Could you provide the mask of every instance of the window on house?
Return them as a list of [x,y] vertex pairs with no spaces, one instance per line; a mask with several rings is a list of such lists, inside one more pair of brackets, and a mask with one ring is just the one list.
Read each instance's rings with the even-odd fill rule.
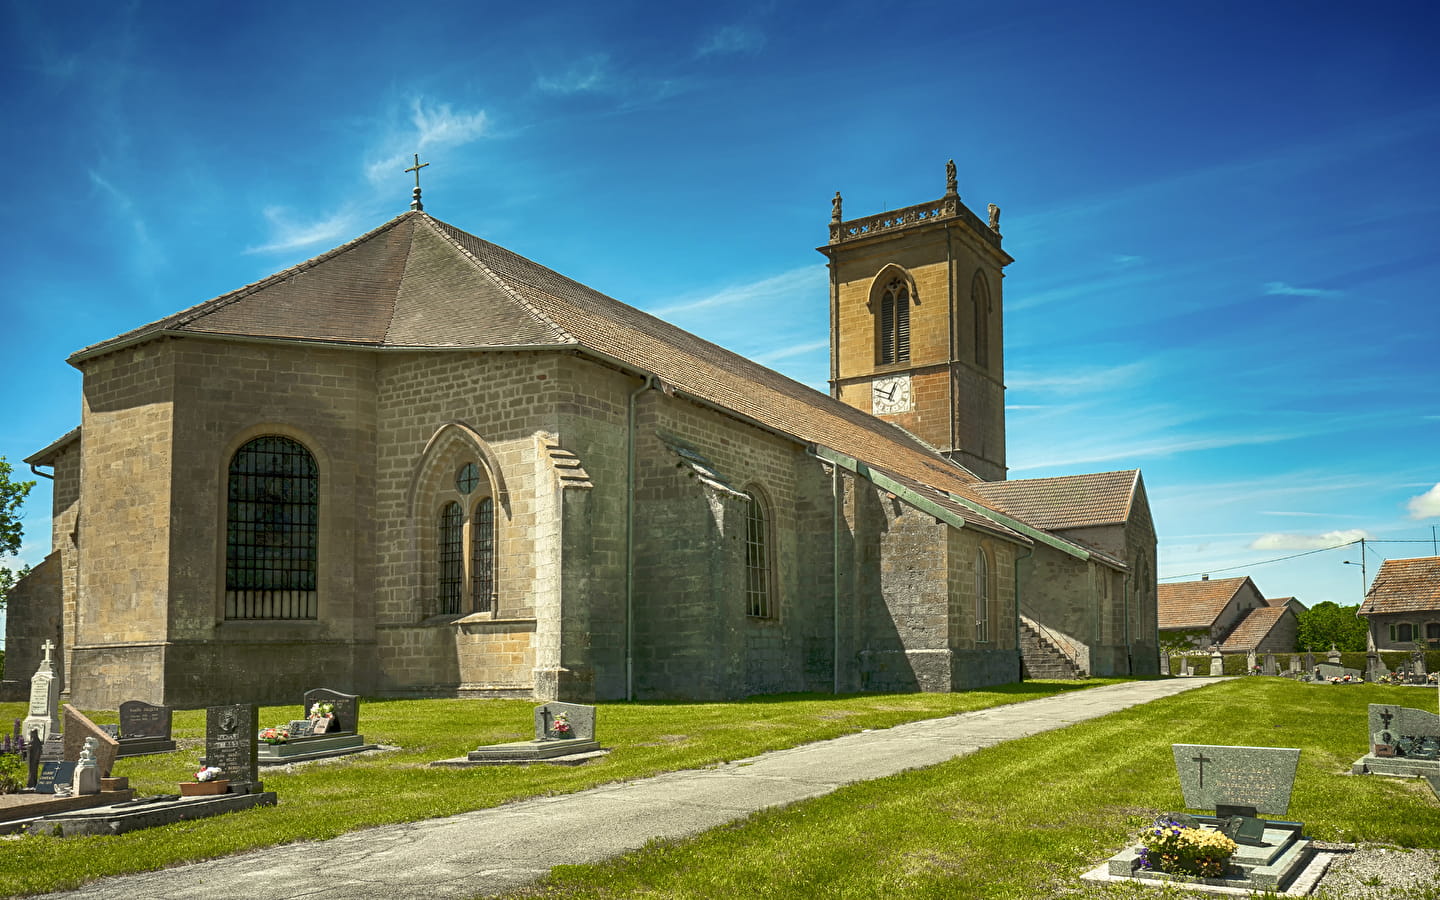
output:
[[475,505],[471,523],[471,594],[476,611],[493,611],[495,604],[494,579],[494,507],[493,498],[484,497]]
[[908,361],[910,357],[910,309],[911,299],[906,281],[895,277],[885,288],[880,299],[879,362],[883,364]]
[[988,560],[983,550],[979,550],[976,555],[975,568],[975,642],[980,643],[989,642],[989,614],[990,584]]
[[771,586],[773,578],[772,557],[769,540],[769,531],[765,506],[756,493],[747,493],[746,548],[746,609],[748,617],[759,618],[774,618],[774,611]]
[[318,470],[314,456],[299,441],[272,434],[245,443],[231,458],[228,473],[225,593],[226,619],[315,619],[317,615],[318,499]]

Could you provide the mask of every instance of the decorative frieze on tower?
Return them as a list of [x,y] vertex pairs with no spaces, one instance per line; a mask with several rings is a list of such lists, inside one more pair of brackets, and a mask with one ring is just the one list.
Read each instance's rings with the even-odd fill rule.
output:
[[842,401],[897,424],[987,480],[1003,480],[1006,474],[1001,285],[1004,267],[1014,260],[1002,250],[998,207],[990,204],[988,225],[960,202],[953,160],[947,165],[946,193],[937,201],[845,221],[839,192],[832,201],[829,243],[817,249],[828,257],[831,280],[831,394]]

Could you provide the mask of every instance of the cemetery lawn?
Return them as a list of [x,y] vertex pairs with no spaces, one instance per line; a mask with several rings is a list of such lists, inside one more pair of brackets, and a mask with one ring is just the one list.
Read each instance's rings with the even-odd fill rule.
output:
[[[997,706],[1112,683],[1118,679],[1093,679],[1081,682],[1037,681],[957,694],[777,695],[726,703],[600,703],[597,716],[598,739],[611,755],[583,766],[503,766],[457,769],[428,767],[430,761],[462,756],[479,745],[532,738],[532,702],[492,700],[365,700],[360,707],[360,730],[368,741],[401,749],[299,765],[292,770],[261,769],[265,789],[278,792],[279,805],[109,837],[0,836],[0,896],[70,889],[100,877],[144,871],[295,841],[324,839],[361,828],[451,815],[535,796],[575,792],[601,784],[702,767],[855,732]],[[175,711],[172,732],[179,748],[171,753],[117,760],[113,774],[128,777],[138,797],[178,792],[178,782],[193,780],[204,741],[204,710]],[[284,723],[300,715],[299,705],[261,707],[260,726]],[[0,726],[26,716],[26,703],[0,703]],[[116,712],[86,711],[100,725],[119,721]]]
[[[741,822],[682,841],[658,841],[604,864],[556,867],[546,880],[512,898],[796,898],[996,898],[1185,897],[1183,890],[1141,891],[1134,886],[1083,886],[1078,877],[1121,849],[1158,813],[1179,810],[1183,802],[1170,744],[1179,742],[1302,748],[1288,819],[1304,821],[1307,835],[1323,841],[1384,843],[1404,848],[1440,848],[1440,803],[1422,780],[1343,775],[1366,748],[1367,706],[1372,701],[1435,710],[1435,690],[1377,685],[1312,687],[1281,678],[1246,678],[1213,685],[1059,730],[997,745],[941,765],[849,786],[824,797],[753,815]],[[1440,883],[1418,893],[1375,889],[1374,900],[1440,900]]]

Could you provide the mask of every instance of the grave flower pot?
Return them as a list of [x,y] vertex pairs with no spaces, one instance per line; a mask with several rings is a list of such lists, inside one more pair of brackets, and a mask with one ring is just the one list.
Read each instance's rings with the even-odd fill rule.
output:
[[182,796],[208,796],[228,793],[229,779],[218,779],[206,782],[180,782],[180,792]]

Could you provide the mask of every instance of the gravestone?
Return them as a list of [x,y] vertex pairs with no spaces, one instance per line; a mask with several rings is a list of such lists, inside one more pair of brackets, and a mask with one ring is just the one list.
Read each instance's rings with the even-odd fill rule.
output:
[[1317,679],[1328,682],[1332,678],[1343,678],[1348,675],[1351,683],[1361,683],[1361,674],[1359,670],[1347,668],[1336,664],[1322,663],[1314,667]]
[[1262,671],[1265,676],[1275,676],[1279,674],[1278,665],[1274,653],[1266,653],[1263,659]]
[[42,646],[43,658],[39,667],[32,677],[29,710],[22,726],[24,733],[28,734],[33,730],[39,731],[42,741],[60,730],[60,723],[56,715],[59,706],[60,686],[53,668],[51,654],[54,649],[54,643],[47,639]]
[[1313,652],[1307,651],[1304,655],[1304,669],[1308,672],[1313,672],[1315,665],[1315,658]]
[[206,750],[205,765],[222,769],[223,777],[229,780],[231,793],[259,793],[263,788],[258,779],[258,751],[257,747],[258,707],[250,704],[235,704],[206,708]]
[[119,711],[120,725],[119,758],[173,751],[177,747],[171,736],[172,726],[172,711],[168,707],[135,700],[121,702]]
[[[595,715],[596,707],[592,706],[552,701],[534,709],[534,741],[559,740],[571,740],[590,741],[594,739],[595,731]],[[569,732],[557,733],[554,727],[557,716],[563,716],[570,727]]]
[[313,736],[315,732],[315,725],[313,720],[305,719],[303,720],[291,720],[286,729],[289,734],[291,739]]
[[1424,651],[1414,650],[1411,654],[1411,668],[1412,674],[1419,676],[1422,684],[1427,673]]
[[1223,656],[1217,648],[1210,656],[1210,667],[1209,672],[1210,676],[1215,677],[1224,675],[1223,668]]
[[72,782],[74,795],[78,796],[82,795],[99,793],[101,789],[99,769],[97,763],[96,754],[98,747],[97,739],[93,737],[87,737],[77,760]]
[[1291,675],[1295,675],[1301,672],[1300,658],[1293,654],[1289,658],[1287,669],[1287,673]]
[[1339,665],[1341,662],[1341,653],[1333,642],[1330,650],[1327,654],[1327,661],[1332,664]]
[[60,760],[41,762],[35,787],[36,793],[47,794],[54,794],[56,784],[72,785],[76,762]]
[[40,762],[60,761],[64,760],[64,743],[63,736],[57,731],[44,739],[41,743]]
[[28,767],[27,788],[35,788],[38,778],[42,751],[44,742],[40,738],[38,731],[31,730],[27,742],[27,759]]
[[62,706],[64,718],[64,759],[78,761],[81,757],[81,753],[89,738],[96,740],[95,760],[101,777],[110,777],[119,749],[119,742],[69,703]]
[[1252,673],[1257,669],[1259,664],[1256,651],[1253,648],[1246,651],[1246,660],[1247,674]]
[[1372,682],[1378,681],[1381,677],[1389,673],[1388,667],[1386,667],[1378,653],[1372,652],[1367,655],[1367,662],[1365,674],[1366,680]]
[[333,720],[328,728],[328,733],[353,733],[359,731],[359,696],[323,688],[317,688],[305,692],[303,699],[303,715],[309,717],[311,708],[317,703],[329,703],[333,705]]
[[1370,704],[1368,710],[1368,753],[1352,764],[1352,774],[1372,774],[1405,777],[1419,777],[1425,779],[1436,795],[1440,798],[1440,716],[1418,709],[1380,704]]
[[1282,815],[1287,811],[1300,755],[1298,748],[1280,748],[1175,744],[1172,748],[1186,806],[1192,809],[1251,808],[1255,814]]

